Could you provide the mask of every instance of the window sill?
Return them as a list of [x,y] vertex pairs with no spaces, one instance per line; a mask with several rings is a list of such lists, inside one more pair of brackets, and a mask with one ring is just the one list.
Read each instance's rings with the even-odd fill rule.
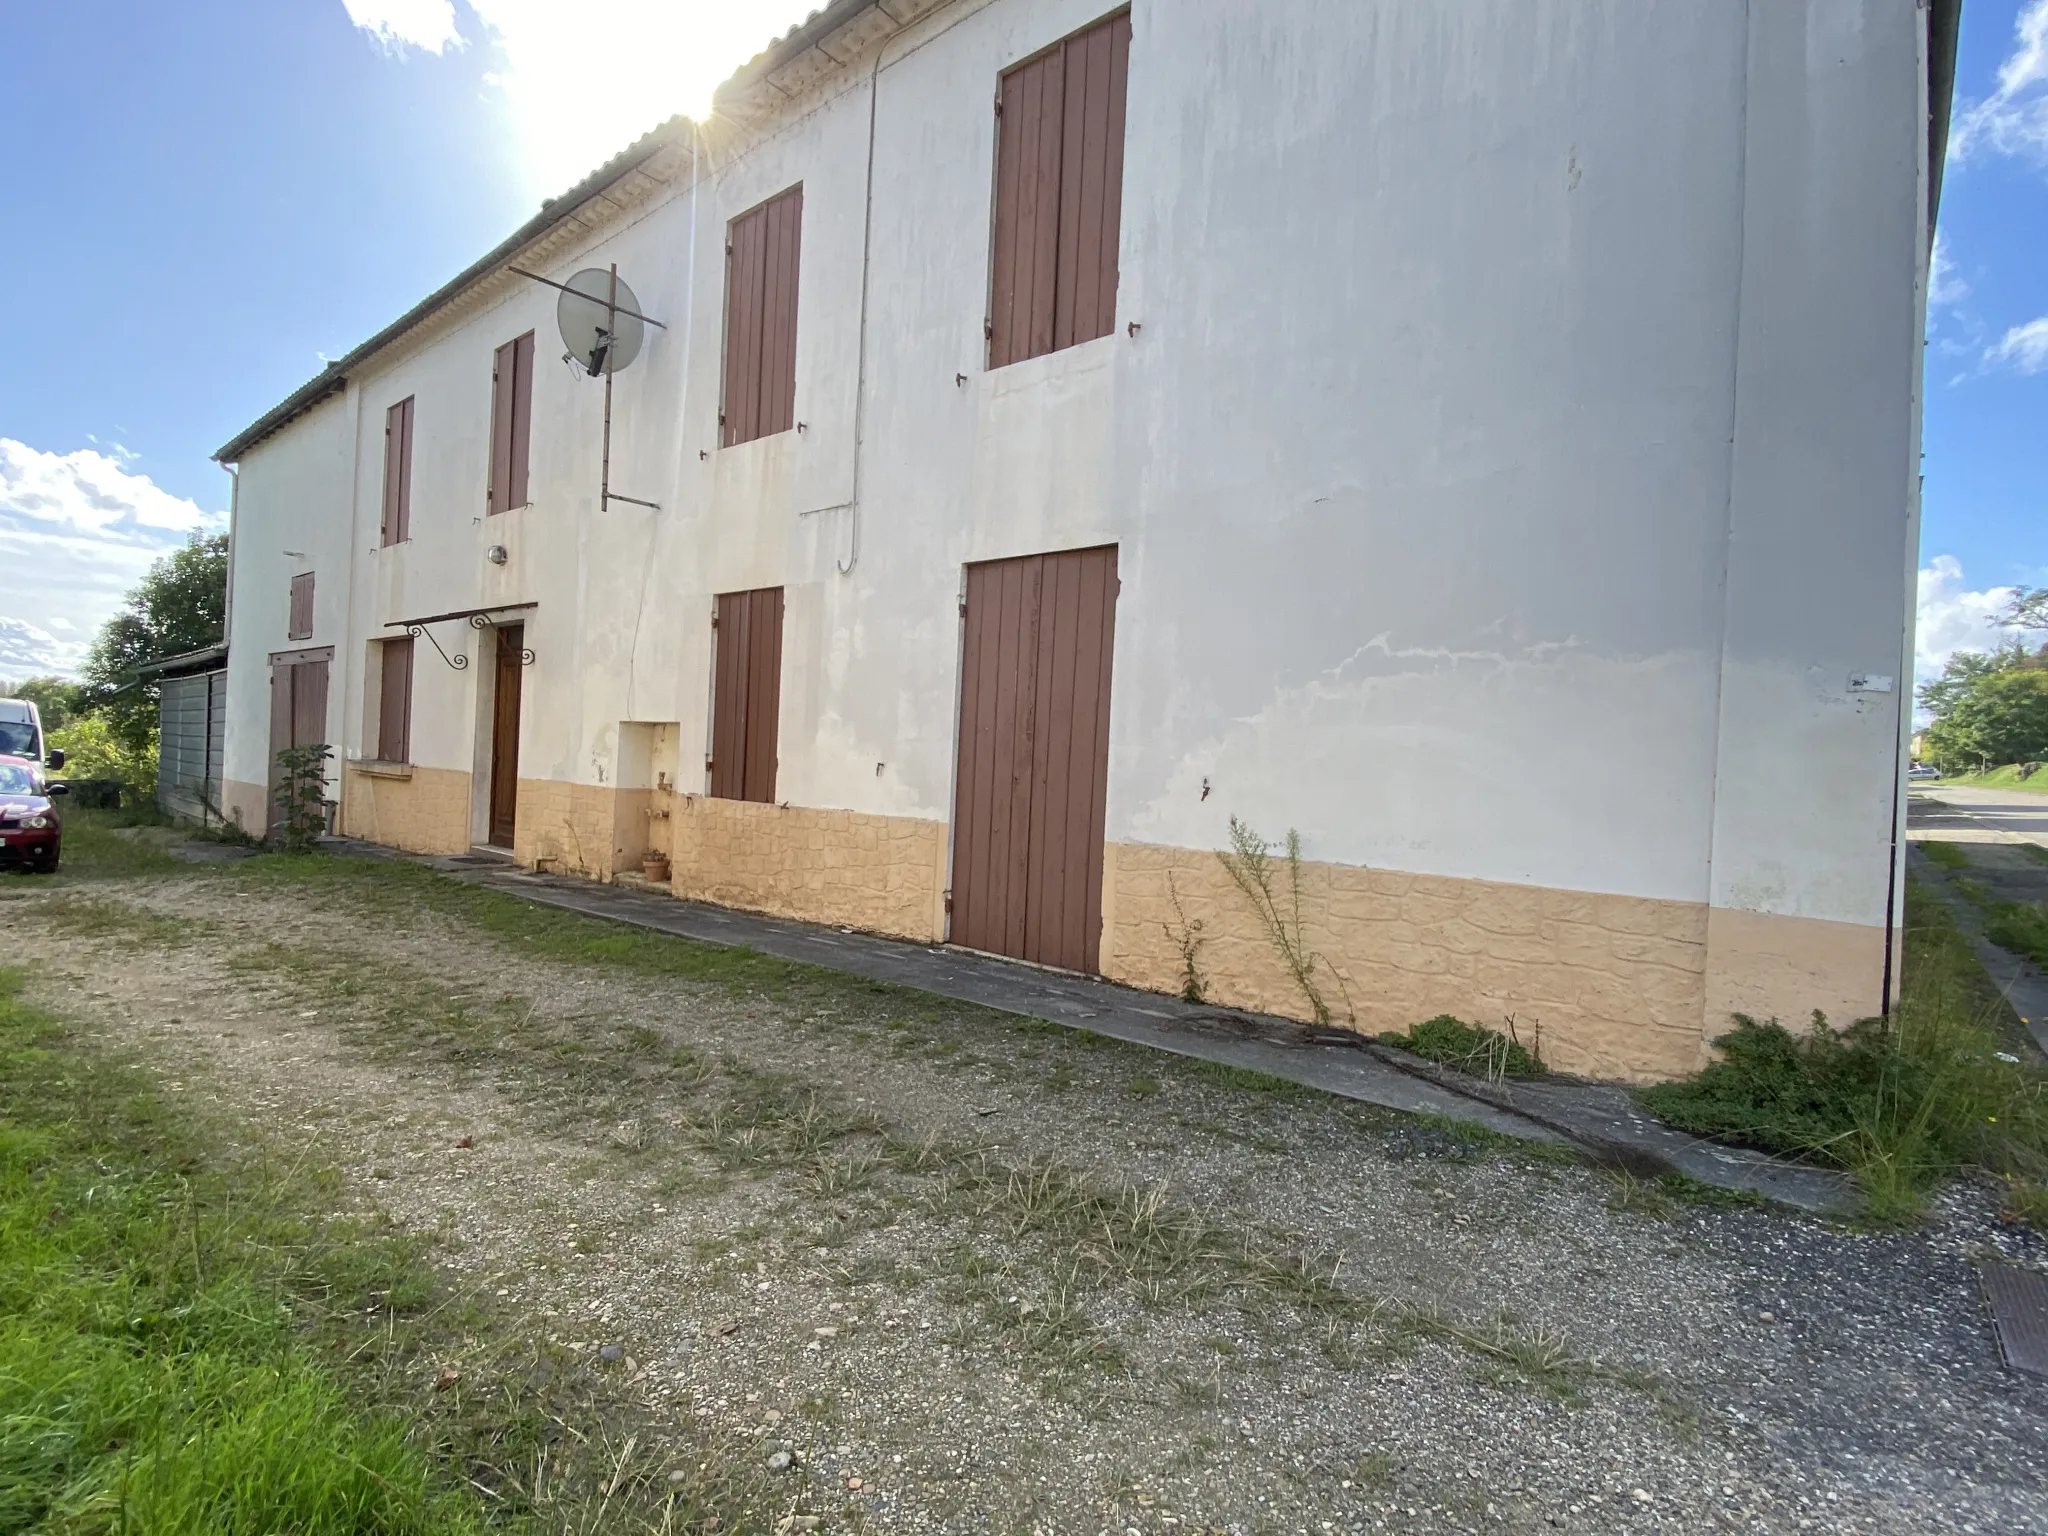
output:
[[410,780],[413,770],[411,763],[401,763],[378,760],[357,760],[348,765],[352,771],[371,777],[399,780]]

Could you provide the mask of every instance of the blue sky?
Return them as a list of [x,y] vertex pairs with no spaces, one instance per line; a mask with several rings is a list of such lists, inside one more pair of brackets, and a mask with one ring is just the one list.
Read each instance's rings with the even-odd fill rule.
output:
[[[6,347],[0,351],[0,678],[75,666],[86,641],[154,557],[187,535],[224,526],[228,481],[208,455],[245,423],[490,247],[552,194],[673,111],[702,110],[713,84],[811,8],[804,0],[70,0],[0,7],[0,207],[15,238],[0,242]],[[1920,650],[1923,670],[1957,647],[1994,641],[1984,617],[2012,584],[2048,584],[2048,107],[2048,0],[1966,0],[1958,84],[1957,137],[1942,201],[1940,278],[1929,326]]]

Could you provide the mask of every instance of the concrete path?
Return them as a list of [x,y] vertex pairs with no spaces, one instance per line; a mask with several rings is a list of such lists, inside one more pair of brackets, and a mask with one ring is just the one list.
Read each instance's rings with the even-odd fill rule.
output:
[[[2027,959],[1992,943],[1986,935],[1984,912],[1954,884],[1958,874],[1975,883],[1983,894],[1997,901],[2048,902],[2048,860],[2037,849],[2048,846],[2048,805],[2012,807],[2010,794],[1969,789],[1914,790],[1908,805],[1908,834],[1911,844],[1945,841],[1962,849],[1970,864],[1966,873],[1944,870],[1916,846],[1909,847],[1909,866],[1914,876],[1942,898],[1979,959],[2044,1054],[2048,1056],[2048,975]],[[1982,797],[1985,803],[1955,797]]]
[[2030,842],[2048,848],[2048,794],[1958,786],[1909,789],[1908,836],[1916,839],[1964,842]]
[[[524,871],[494,856],[470,855],[416,860],[454,877],[525,900],[711,944],[739,947],[1086,1031],[1170,1053],[1256,1071],[1360,1102],[1459,1121],[1521,1139],[1570,1143],[1602,1163],[1648,1177],[1675,1172],[1719,1188],[1757,1193],[1779,1203],[1817,1212],[1847,1211],[1857,1204],[1853,1185],[1837,1173],[1703,1140],[1669,1129],[1640,1112],[1623,1088],[1563,1079],[1494,1085],[1451,1072],[1346,1030],[1320,1030],[1284,1019],[1203,1005],[948,946],[932,946],[681,900],[660,893]],[[384,859],[391,850],[338,839],[325,841],[339,852]]]

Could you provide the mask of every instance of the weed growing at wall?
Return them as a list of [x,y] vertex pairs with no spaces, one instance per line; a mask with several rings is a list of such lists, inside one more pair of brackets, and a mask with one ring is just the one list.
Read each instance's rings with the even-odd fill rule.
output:
[[1403,1049],[1442,1065],[1497,1083],[1508,1077],[1525,1078],[1543,1075],[1546,1069],[1540,1055],[1540,1032],[1528,1047],[1523,1045],[1512,1017],[1505,1032],[1467,1024],[1449,1015],[1440,1015],[1415,1025],[1408,1033],[1388,1032],[1379,1037],[1382,1043]]
[[2040,1208],[2039,1187],[2048,1181],[2048,1075],[2005,1046],[2009,1012],[1936,897],[1909,882],[1903,997],[1891,1020],[1867,1019],[1838,1032],[1817,1013],[1810,1033],[1797,1036],[1780,1024],[1739,1017],[1736,1028],[1716,1041],[1722,1058],[1693,1078],[1647,1088],[1640,1097],[1649,1110],[1682,1129],[1839,1166],[1859,1179],[1872,1218],[1895,1222],[1915,1215],[1938,1180],[1974,1165],[2006,1176],[2015,1211]]
[[284,748],[276,755],[281,778],[276,794],[283,845],[291,852],[310,852],[326,829],[326,805],[327,764],[333,749],[326,743]]
[[1276,891],[1274,859],[1267,841],[1233,815],[1229,821],[1230,850],[1217,855],[1223,867],[1251,904],[1261,924],[1303,996],[1317,1025],[1329,1026],[1332,1013],[1315,979],[1315,971],[1322,958],[1308,949],[1304,936],[1301,908],[1301,840],[1297,830],[1290,828],[1284,841],[1287,888],[1284,898]]
[[1206,1002],[1206,980],[1199,968],[1199,951],[1204,941],[1199,935],[1200,920],[1190,921],[1185,913],[1172,872],[1168,872],[1169,897],[1175,916],[1174,922],[1163,926],[1182,960],[1181,995],[1184,1000],[1195,1005]]

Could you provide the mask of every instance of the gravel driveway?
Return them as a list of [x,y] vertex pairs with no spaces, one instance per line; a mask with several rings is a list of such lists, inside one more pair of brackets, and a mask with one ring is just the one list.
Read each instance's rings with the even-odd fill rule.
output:
[[254,866],[64,886],[6,883],[0,925],[37,965],[39,1001],[154,1060],[175,1092],[230,1105],[252,1130],[340,1168],[346,1199],[433,1238],[435,1263],[550,1339],[618,1361],[625,1388],[785,1490],[784,1530],[1129,1531],[2048,1532],[2048,1386],[2002,1369],[1972,1266],[1980,1254],[2048,1260],[1982,1190],[1955,1188],[1920,1232],[1876,1235],[1769,1210],[1706,1208],[1537,1150],[901,991],[765,965],[605,963],[606,929],[561,916],[548,952],[380,870],[336,875],[313,860],[302,876]]

